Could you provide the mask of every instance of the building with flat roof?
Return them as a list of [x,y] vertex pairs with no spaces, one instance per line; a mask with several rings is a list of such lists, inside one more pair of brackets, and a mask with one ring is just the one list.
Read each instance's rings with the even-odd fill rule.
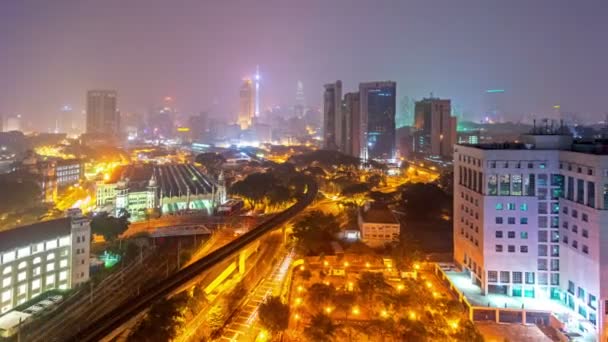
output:
[[415,118],[414,125],[415,129],[414,138],[414,152],[429,156],[435,156],[447,159],[451,159],[453,146],[457,141],[457,118],[451,116],[451,101],[447,99],[432,98],[426,98],[415,103]]
[[605,342],[608,337],[608,206],[608,141],[573,142],[572,138],[560,129],[553,132],[536,131],[522,136],[519,143],[468,145],[456,145],[454,149],[454,259],[470,276],[472,282],[480,286],[483,294],[496,293],[515,297],[544,298],[561,303],[570,308],[581,325],[595,329]]
[[91,90],[87,92],[86,103],[86,133],[93,135],[100,135],[115,136],[119,134],[120,122],[117,104],[117,93],[113,90]]
[[108,179],[97,183],[96,193],[98,210],[104,210],[119,216],[123,211],[128,212],[134,220],[145,218],[146,212],[157,211],[164,214],[193,210],[200,210],[211,214],[217,205],[226,201],[226,190],[221,178],[216,181],[203,174],[192,164],[132,164],[118,167]]
[[358,211],[358,224],[360,232],[360,239],[366,244],[371,247],[381,247],[387,244],[399,241],[400,231],[400,223],[390,209],[386,205],[377,203],[367,203]]
[[0,313],[5,313],[39,295],[50,290],[67,290],[87,281],[89,277],[90,223],[88,219],[80,216],[76,216],[41,222],[0,232],[0,277],[1,281],[0,300]]
[[336,150],[340,149],[340,143],[342,140],[343,129],[342,131],[342,82],[339,80],[334,83],[329,83],[324,86],[323,103],[323,132],[324,136],[323,143],[323,147],[326,149]]
[[367,82],[359,84],[359,103],[360,107],[359,112],[360,128],[359,132],[360,136],[359,141],[360,153],[359,157],[365,160],[372,159],[389,160],[395,158],[396,131],[396,124],[395,120],[396,110],[396,82],[390,81],[382,81],[378,82]]

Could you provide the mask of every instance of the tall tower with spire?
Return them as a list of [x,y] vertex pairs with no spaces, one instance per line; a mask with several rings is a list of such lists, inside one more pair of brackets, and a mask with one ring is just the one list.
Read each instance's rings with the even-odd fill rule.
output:
[[257,65],[256,68],[256,73],[254,77],[255,81],[255,117],[259,117],[260,111],[260,80],[261,78],[259,70],[259,65]]

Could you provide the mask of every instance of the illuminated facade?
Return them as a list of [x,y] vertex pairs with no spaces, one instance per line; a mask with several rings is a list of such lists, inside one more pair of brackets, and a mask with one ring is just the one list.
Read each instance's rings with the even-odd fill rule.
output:
[[573,143],[571,136],[556,134],[531,134],[522,136],[520,144],[456,145],[454,157],[454,259],[471,276],[472,282],[479,285],[484,293],[496,293],[512,296],[554,300],[571,309],[580,325],[589,330],[595,329],[605,342],[608,336],[608,241],[608,149],[605,141],[585,144]]
[[158,211],[161,215],[183,211],[203,211],[211,215],[216,205],[226,200],[226,189],[221,176],[217,181],[213,181],[203,174],[191,164],[166,164],[162,165],[131,165],[118,169],[111,179],[97,184],[97,206],[98,210],[110,212],[118,216],[127,211],[133,220],[145,219],[147,213]]
[[240,89],[239,98],[239,108],[238,121],[239,125],[242,130],[248,129],[252,125],[254,114],[254,92],[252,82],[250,79],[245,79]]
[[388,160],[395,158],[395,141],[396,137],[395,132],[396,125],[395,121],[396,107],[396,83],[391,81],[385,81],[383,82],[374,82],[360,83],[359,87],[360,119],[360,158],[365,160],[370,159],[375,159]]
[[15,307],[50,290],[67,290],[87,281],[89,277],[90,226],[88,219],[81,217],[68,217],[17,228],[0,233],[0,277],[2,284],[0,292],[0,313],[5,313]]

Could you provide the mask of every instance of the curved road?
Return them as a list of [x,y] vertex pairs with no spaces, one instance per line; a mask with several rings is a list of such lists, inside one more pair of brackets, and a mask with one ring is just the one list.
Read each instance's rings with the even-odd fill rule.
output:
[[157,285],[145,293],[122,304],[98,320],[89,323],[87,327],[70,338],[71,341],[98,341],[158,300],[165,297],[194,279],[202,272],[206,271],[217,263],[231,256],[247,245],[295,216],[313,202],[318,192],[318,187],[314,179],[310,178],[304,196],[295,204],[246,233],[237,238],[231,243],[216,250]]

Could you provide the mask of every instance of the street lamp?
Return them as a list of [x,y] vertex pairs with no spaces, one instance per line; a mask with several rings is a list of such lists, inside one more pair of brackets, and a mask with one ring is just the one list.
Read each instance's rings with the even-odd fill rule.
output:
[[361,314],[360,313],[360,309],[357,307],[353,307],[352,312],[352,314],[357,315]]

